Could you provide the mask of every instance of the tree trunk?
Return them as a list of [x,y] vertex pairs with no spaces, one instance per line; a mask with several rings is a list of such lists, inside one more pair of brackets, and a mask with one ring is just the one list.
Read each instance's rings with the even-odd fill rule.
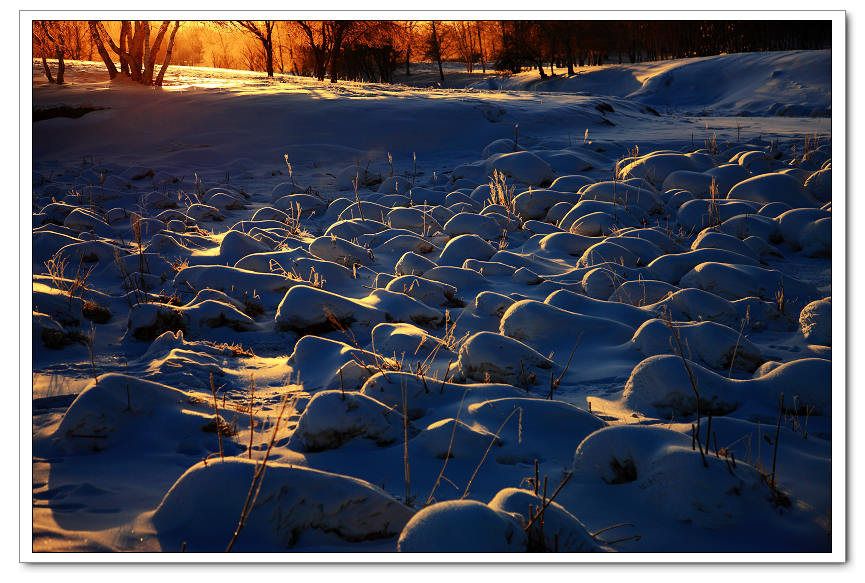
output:
[[263,41],[265,53],[267,76],[272,77],[274,76],[273,53],[273,41],[272,36],[273,26],[274,26],[272,22],[265,21],[264,25],[265,27],[265,37]]
[[142,42],[143,46],[142,65],[143,63],[142,72],[142,84],[150,85],[152,80],[148,78],[147,71],[150,59],[150,23],[145,21],[142,27]]
[[51,72],[50,67],[45,56],[44,44],[41,51],[42,55],[41,58],[45,74],[47,79],[49,83],[55,83],[55,80]]
[[339,69],[339,57],[344,34],[344,29],[342,24],[336,24],[337,28],[334,35],[330,66],[330,83],[336,83],[338,79]]
[[539,72],[541,79],[543,79],[547,78],[547,75],[543,68],[542,62],[539,60],[537,60],[536,63],[537,68]]
[[[51,72],[51,70],[46,58],[47,46],[46,39],[34,32],[34,36],[39,43],[40,54],[44,72],[49,83],[55,84],[55,80]],[[45,24],[42,21],[40,24],[43,29],[43,32],[47,33]]]
[[273,48],[271,43],[265,44],[265,54],[267,74],[268,77],[274,77],[273,52]]
[[131,71],[131,76],[134,81],[140,82],[142,78],[142,72],[143,34],[143,29],[146,24],[142,21],[136,21],[132,40],[128,51],[131,57],[131,61],[130,65]]
[[150,85],[152,84],[156,58],[165,34],[171,21],[163,21],[152,46],[149,50],[149,55],[147,59],[145,59],[145,67],[143,83]]
[[484,53],[480,28],[480,24],[476,21],[476,30],[478,43],[478,47],[479,55],[482,67],[482,73],[486,74],[485,63],[486,58]]
[[65,67],[64,56],[62,48],[58,45],[57,53],[58,64],[58,68],[56,78],[56,84],[60,85],[64,83],[64,77]]
[[406,73],[405,71],[406,76],[410,76],[411,75],[410,70],[410,64],[411,46],[408,46],[406,50],[405,69]]
[[280,33],[278,25],[276,29],[277,33],[278,50],[279,58],[279,68],[281,73],[285,73],[285,67],[283,55],[283,49],[282,36]]
[[89,21],[88,25],[91,35],[92,44],[96,46],[97,51],[106,66],[110,79],[114,79],[118,73],[114,63],[104,45],[95,21]]
[[120,71],[127,76],[131,75],[129,63],[126,57],[128,47],[127,46],[129,23],[128,21],[122,21],[119,42],[119,47],[115,49],[113,42],[107,32],[105,31],[106,36],[108,39],[109,45],[118,55],[120,63]]
[[443,84],[444,78],[442,63],[441,48],[436,28],[435,21],[431,21],[431,24],[435,54],[438,65],[440,76],[440,80]]
[[170,63],[176,33],[179,27],[179,21],[175,21],[175,25],[170,36],[165,57],[161,68],[156,79],[155,86],[162,87],[164,75]]

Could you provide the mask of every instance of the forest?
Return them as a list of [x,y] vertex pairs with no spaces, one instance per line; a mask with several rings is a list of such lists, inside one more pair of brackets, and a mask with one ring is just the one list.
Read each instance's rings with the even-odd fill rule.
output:
[[[440,81],[445,81],[444,62],[463,63],[466,71],[515,73],[534,68],[542,79],[555,75],[555,68],[565,68],[570,76],[577,68],[745,52],[825,49],[831,46],[831,21],[685,21],[580,21],[576,20],[468,21],[274,21],[33,21],[33,58],[40,59],[50,82],[63,83],[64,60],[104,61],[110,78],[120,74],[145,84],[162,84],[161,70],[172,64],[256,71],[314,77],[323,81],[355,80],[390,83],[396,74],[412,75],[412,62],[426,61],[437,64]],[[58,61],[53,73],[48,59]]]

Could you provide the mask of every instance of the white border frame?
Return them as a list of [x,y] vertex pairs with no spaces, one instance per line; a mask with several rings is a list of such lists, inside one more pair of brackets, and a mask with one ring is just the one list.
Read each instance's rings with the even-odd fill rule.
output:
[[[32,68],[30,64],[32,21],[40,19],[95,19],[106,14],[109,9],[97,11],[20,11],[19,16],[19,296],[19,444],[19,561],[37,563],[392,563],[603,563],[838,563],[847,561],[847,441],[849,431],[846,387],[847,375],[847,317],[846,286],[848,281],[846,245],[835,245],[832,260],[834,317],[832,398],[833,402],[832,435],[832,551],[828,553],[652,553],[566,554],[561,555],[453,553],[408,555],[377,553],[234,553],[230,555],[211,553],[33,553],[32,548],[32,393],[28,379],[32,370],[32,319],[30,315],[32,239],[30,203],[31,189],[28,177],[32,172]],[[844,11],[567,11],[563,10],[537,11],[491,10],[442,11],[347,10],[337,13],[344,18],[405,19],[408,14],[413,19],[498,19],[529,18],[661,20],[667,19],[832,20],[832,86],[833,214],[840,213],[842,220],[833,221],[833,241],[847,241],[846,158],[846,123],[847,42]],[[281,18],[324,18],[333,13],[320,11],[214,11],[164,10],[130,11],[110,11],[110,19],[154,17],[158,14],[171,13],[171,20],[209,20],[242,14],[257,16],[263,12]]]

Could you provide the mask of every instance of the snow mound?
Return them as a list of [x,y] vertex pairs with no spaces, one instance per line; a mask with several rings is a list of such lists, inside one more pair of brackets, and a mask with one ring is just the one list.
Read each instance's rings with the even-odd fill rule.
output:
[[501,333],[507,336],[527,343],[547,353],[554,346],[570,351],[581,332],[580,346],[617,345],[628,342],[633,334],[633,329],[626,325],[609,319],[573,312],[542,302],[531,300],[522,300],[513,304],[503,315],[500,326]]
[[728,199],[748,200],[762,204],[767,204],[773,202],[782,202],[788,204],[793,208],[803,208],[817,206],[815,201],[810,197],[801,183],[790,175],[778,173],[767,173],[744,180],[731,188],[727,196]]
[[[357,438],[369,440],[380,447],[393,443],[403,436],[403,417],[401,413],[364,394],[334,390],[317,392],[306,406],[290,439],[289,444],[295,451],[316,452],[338,448]],[[416,433],[415,427],[409,426],[410,435]]]
[[386,290],[398,293],[403,293],[417,300],[430,306],[451,306],[462,305],[462,301],[457,298],[457,287],[448,284],[431,280],[416,275],[403,275],[393,279],[385,286]]
[[819,299],[821,294],[813,285],[798,280],[779,271],[743,264],[733,265],[729,263],[707,262],[697,265],[683,276],[679,282],[680,287],[695,287],[712,293],[727,299],[745,298],[754,296],[769,301],[782,301],[788,306],[799,310],[812,300]]
[[544,382],[553,366],[551,361],[520,341],[493,332],[479,332],[467,338],[460,348],[458,364],[460,371],[466,378],[482,382],[500,382],[525,387]]
[[636,486],[627,490],[639,499],[658,508],[678,521],[687,522],[706,529],[719,529],[746,523],[756,513],[767,514],[776,513],[782,506],[759,472],[741,461],[737,461],[735,467],[725,458],[706,454],[704,464],[700,453],[691,447],[690,439],[677,431],[655,427],[627,425],[606,428],[592,434],[581,443],[574,455],[574,469],[577,479],[590,479],[601,480],[612,486],[632,483]]
[[480,502],[472,500],[458,500],[437,503],[425,508],[413,516],[405,526],[399,537],[398,548],[399,552],[420,553],[445,552],[458,553],[467,552],[484,553],[507,552],[525,552],[527,548],[527,538],[518,519],[512,514],[495,510]]
[[832,235],[831,216],[813,221],[807,225],[800,239],[804,255],[811,257],[831,257]]
[[483,261],[489,260],[496,252],[496,249],[480,236],[472,233],[459,235],[449,240],[442,251],[438,261],[438,265],[445,266],[458,267],[463,265],[464,261],[468,259],[475,259]]
[[512,447],[526,459],[537,459],[543,461],[566,461],[572,454],[575,447],[589,434],[605,426],[606,423],[591,413],[572,404],[559,401],[521,396],[494,398],[490,396],[490,400],[470,404],[467,409],[471,420],[492,432],[500,431],[500,435],[510,435],[506,425],[504,430],[499,430],[510,416],[509,424],[519,425],[519,441],[522,445],[509,442]]
[[814,415],[828,415],[831,402],[831,361],[818,358],[804,358],[784,363],[762,376],[743,380],[729,379],[689,360],[686,367],[680,356],[662,355],[647,358],[635,366],[625,386],[623,401],[633,410],[662,418],[696,414],[696,396],[688,370],[693,375],[700,398],[700,410],[704,415],[710,411],[716,415],[725,415],[739,408],[746,403],[769,415],[776,414],[781,394],[785,395],[789,407],[795,397],[802,410],[807,407]]
[[555,173],[549,164],[532,152],[523,151],[507,153],[494,154],[485,161],[485,170],[488,175],[492,175],[495,170],[516,182],[536,186],[549,185],[555,177]]
[[[580,195],[575,192],[567,191],[560,191],[552,189],[547,189],[529,190],[518,195],[514,199],[514,211],[522,220],[541,219],[548,215],[551,208],[560,203],[570,203],[570,205],[577,204],[580,200]],[[561,181],[560,177],[556,182]]]
[[[538,520],[533,524],[528,533],[527,551],[532,552],[600,552],[600,548],[583,523],[554,500],[543,511],[543,524]],[[530,518],[529,513],[531,507],[540,508],[544,506],[544,499],[530,491],[516,488],[505,488],[497,493],[488,504],[493,510],[520,515],[524,525],[528,525]]]
[[830,298],[815,301],[808,304],[801,312],[799,318],[800,327],[805,338],[810,344],[828,346],[832,346],[832,306]]
[[595,181],[589,177],[577,174],[571,175],[562,175],[555,179],[550,187],[550,190],[569,193],[575,193],[585,186],[594,183]]
[[372,186],[382,183],[382,176],[376,172],[357,165],[352,165],[344,168],[337,173],[335,179],[335,187],[339,190],[352,190],[356,187],[360,188]]
[[316,257],[323,260],[334,262],[347,267],[351,267],[356,264],[363,265],[368,265],[373,263],[374,259],[372,254],[369,250],[341,238],[333,236],[324,236],[314,239],[309,245],[309,252]]
[[804,184],[805,192],[813,199],[821,203],[831,202],[832,198],[832,189],[831,168],[826,168],[815,172],[808,177]]
[[713,249],[721,249],[747,257],[752,257],[754,254],[754,249],[737,237],[724,233],[718,232],[711,228],[707,228],[700,232],[696,239],[691,243],[691,250],[712,248]]
[[719,198],[726,198],[733,186],[751,177],[749,170],[740,164],[723,164],[707,170],[703,173],[714,180],[717,188]]
[[[308,335],[298,340],[288,361],[292,368],[293,375],[297,377],[307,392],[312,392],[322,389],[334,389],[338,387],[347,390],[358,390],[371,375],[377,372],[377,365],[384,360],[372,353],[335,340]],[[390,362],[384,361],[384,365],[390,366]]]
[[347,327],[355,323],[371,327],[384,321],[386,317],[382,311],[346,297],[320,289],[304,285],[293,286],[286,294],[276,310],[275,321],[277,329],[296,332],[300,334],[312,334],[334,330],[339,326]]
[[167,331],[186,330],[188,323],[183,310],[167,304],[157,303],[148,303],[146,304],[135,304],[130,309],[127,324],[127,335],[139,341],[150,341]]
[[733,301],[729,301],[712,293],[696,288],[685,288],[654,304],[644,307],[646,311],[661,317],[669,316],[673,321],[712,321],[737,330],[744,319],[749,329],[757,330],[771,327],[789,328],[792,322],[787,315],[781,313],[775,305],[752,297]]
[[419,276],[436,267],[436,263],[429,259],[419,254],[412,251],[408,251],[402,255],[395,265],[395,271],[398,276],[415,275]]
[[679,290],[679,288],[666,282],[657,280],[634,280],[623,282],[613,293],[607,301],[620,302],[638,307],[653,304],[665,298]]
[[646,321],[636,332],[632,341],[645,356],[664,354],[676,354],[678,350],[674,334],[679,335],[679,341],[689,357],[714,369],[725,372],[732,368],[752,372],[764,362],[765,358],[759,348],[736,331],[724,325],[709,321],[701,322],[672,323],[673,330],[664,322],[657,319]]
[[384,222],[388,224],[391,229],[405,229],[416,233],[425,236],[441,231],[442,227],[440,223],[430,213],[414,208],[395,208],[387,213]]
[[804,236],[811,223],[819,219],[831,217],[831,212],[822,209],[812,208],[802,208],[789,210],[778,215],[777,218],[778,227],[783,240],[795,249],[802,249]]
[[468,234],[473,234],[487,240],[494,239],[502,236],[502,230],[497,221],[487,215],[480,215],[472,213],[460,212],[446,222],[443,228],[445,233],[452,237]]
[[409,419],[417,419],[436,412],[438,407],[456,405],[464,398],[468,401],[512,397],[526,393],[510,385],[483,383],[454,383],[418,374],[403,372],[378,372],[367,381],[361,390],[363,394],[373,398],[392,408],[397,408],[401,411],[403,407],[403,393],[405,393],[406,408]]
[[557,290],[549,295],[543,302],[570,312],[581,314],[590,314],[596,317],[614,321],[623,324],[633,330],[637,328],[645,321],[651,317],[649,313],[636,307],[616,302],[595,299],[566,290]]
[[255,271],[233,267],[217,265],[195,265],[183,269],[176,274],[173,284],[175,288],[186,290],[191,289],[197,291],[209,288],[225,292],[230,296],[241,300],[245,291],[251,296],[253,290],[260,292],[271,292],[275,294],[283,294],[296,283],[281,275],[267,272],[262,273]]
[[[234,547],[235,551],[258,552],[295,549],[303,534],[312,531],[331,535],[345,543],[394,538],[412,517],[413,511],[382,490],[360,479],[299,466],[270,462],[262,478],[257,500]],[[166,494],[153,514],[152,522],[160,538],[177,544],[163,544],[163,548],[180,548],[180,542],[186,542],[188,550],[194,552],[216,552],[225,550],[237,526],[256,467],[256,462],[244,458],[195,464],[181,476]]]
[[700,399],[700,410],[704,415],[710,411],[715,415],[726,414],[737,409],[741,403],[740,393],[734,388],[734,382],[692,361],[685,364],[679,356],[658,355],[647,358],[634,367],[625,385],[623,400],[633,410],[667,419],[672,415],[679,417],[695,414],[697,410],[697,401],[690,374],[694,376]]
[[733,217],[758,211],[761,204],[749,201],[742,201],[722,200],[713,202],[705,199],[694,199],[683,203],[676,212],[676,222],[689,231],[696,232],[710,226],[714,226],[719,221],[725,221]]
[[725,250],[712,248],[705,248],[676,254],[670,254],[659,257],[653,261],[647,266],[647,270],[659,280],[685,287],[683,280],[684,276],[699,265],[709,262],[724,263],[737,266],[757,266],[758,262],[752,257]]
[[650,214],[657,214],[663,212],[663,205],[659,196],[650,189],[619,182],[607,181],[590,185],[581,190],[581,202],[590,200],[613,203],[625,208],[613,209],[620,214],[628,214],[634,208],[639,212]]
[[[52,437],[64,452],[75,454],[85,454],[107,450],[145,451],[203,456],[218,450],[217,425],[222,432],[227,432],[227,421],[221,416],[216,422],[209,396],[190,394],[166,385],[121,374],[112,373],[100,376],[99,382],[90,383],[68,408]],[[240,447],[225,438],[225,447],[231,455],[240,451]]]
[[644,180],[654,186],[661,187],[669,175],[676,171],[682,171],[701,172],[707,170],[712,166],[711,162],[700,158],[699,155],[692,155],[668,153],[652,153],[638,158],[621,169],[617,177],[623,180],[638,178]]
[[502,440],[498,438],[492,433],[481,428],[471,427],[461,421],[452,418],[448,418],[434,422],[428,426],[414,439],[413,443],[418,445],[427,453],[437,459],[453,458],[464,460],[474,460],[481,459],[489,447],[502,447]]

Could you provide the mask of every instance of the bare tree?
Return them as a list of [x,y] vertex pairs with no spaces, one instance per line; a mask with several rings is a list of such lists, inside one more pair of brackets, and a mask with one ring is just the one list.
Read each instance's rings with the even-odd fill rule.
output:
[[106,66],[110,79],[114,79],[117,75],[118,71],[113,60],[105,47],[98,29],[96,21],[89,21],[88,25],[91,35],[92,42],[96,47],[99,54]]
[[136,82],[146,85],[162,86],[164,75],[170,62],[176,34],[181,22],[175,21],[170,35],[162,66],[154,82],[155,62],[171,22],[163,20],[151,44],[151,26],[149,21],[129,21],[123,20],[121,25],[118,43],[114,41],[101,21],[91,21],[89,25],[92,38],[112,80],[118,73],[113,60],[105,47],[106,43],[120,59],[120,72]]
[[482,31],[485,27],[485,21],[475,21],[475,30],[477,38],[478,46],[478,55],[482,68],[482,73],[486,74],[486,57],[487,53],[484,51],[483,36]]
[[217,31],[215,44],[211,51],[211,60],[212,66],[216,68],[231,69],[234,65],[234,58],[229,44],[222,31]]
[[402,23],[402,33],[399,37],[405,54],[405,75],[407,76],[411,75],[410,68],[410,60],[413,46],[416,41],[418,22],[416,21],[406,21]]
[[[49,83],[54,83],[59,85],[64,83],[65,62],[64,57],[68,51],[63,30],[59,21],[37,21],[33,23],[34,31],[34,38],[40,50],[42,64],[44,72]],[[47,61],[46,54],[53,54],[57,60],[58,64],[56,76],[52,75],[50,67]]]
[[299,20],[294,22],[299,29],[302,37],[310,50],[313,58],[313,74],[319,81],[323,81],[326,74],[326,70],[334,44],[333,36],[333,23],[336,21],[303,21]]
[[244,20],[237,21],[219,21],[218,23],[224,26],[231,26],[253,37],[261,44],[264,54],[265,69],[269,77],[273,77],[274,73],[273,56],[274,58],[273,41],[273,32],[277,21],[267,20],[262,21]]
[[427,41],[427,56],[437,61],[441,82],[444,82],[444,76],[442,62],[442,55],[445,49],[445,42],[446,36],[440,26],[437,27],[436,21],[429,21],[430,31]]
[[477,36],[472,22],[468,21],[454,21],[448,28],[454,43],[457,52],[465,64],[467,73],[472,73],[474,61],[478,54],[476,47],[476,40]]
[[179,21],[175,21],[175,25],[171,33],[165,56],[154,86],[162,87],[164,75],[170,63],[176,34],[179,27]]
[[391,21],[358,21],[343,20],[339,21],[294,21],[294,25],[305,45],[309,50],[313,60],[313,74],[319,81],[323,81],[329,72],[331,83],[336,83],[340,75],[343,48],[358,43],[365,43],[371,46],[385,42],[392,43],[393,38],[397,36],[397,24]]

